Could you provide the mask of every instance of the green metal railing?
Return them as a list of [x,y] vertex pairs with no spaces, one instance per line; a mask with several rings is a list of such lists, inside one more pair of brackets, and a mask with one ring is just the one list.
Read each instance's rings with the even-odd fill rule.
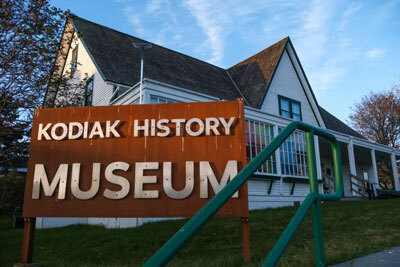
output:
[[[161,266],[166,264],[179,250],[232,196],[254,173],[296,129],[302,130],[306,132],[307,151],[308,156],[307,161],[309,169],[309,176],[310,192],[305,199],[285,230],[264,262],[263,266],[274,266],[278,261],[303,220],[309,209],[312,209],[312,217],[314,237],[315,254],[317,266],[324,266],[324,252],[320,205],[320,201],[332,201],[339,200],[343,194],[343,188],[341,164],[340,151],[339,145],[334,135],[322,129],[300,122],[293,122],[283,129],[279,135],[266,147],[245,167],[216,195],[169,240],[143,265],[146,266]],[[318,187],[317,173],[314,144],[314,134],[327,139],[330,141],[332,150],[336,189],[335,194],[319,194]]]

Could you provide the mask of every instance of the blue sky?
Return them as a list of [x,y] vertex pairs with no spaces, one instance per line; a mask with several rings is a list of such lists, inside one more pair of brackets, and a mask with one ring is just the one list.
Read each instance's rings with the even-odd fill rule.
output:
[[149,1],[121,0],[99,0],[95,1],[69,0],[51,0],[53,5],[63,9],[69,9],[77,15],[95,22],[164,46],[222,67],[229,67],[263,49],[287,36],[291,39],[320,105],[342,120],[346,122],[352,106],[371,90],[378,91],[390,89],[394,83],[400,83],[400,0],[386,1],[353,1],[335,0],[315,1],[221,0],[208,1],[202,0],[153,0]]

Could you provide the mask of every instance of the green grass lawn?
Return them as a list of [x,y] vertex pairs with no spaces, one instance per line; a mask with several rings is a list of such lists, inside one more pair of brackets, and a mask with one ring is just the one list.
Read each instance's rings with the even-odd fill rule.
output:
[[[34,261],[42,266],[140,266],[170,237],[180,228],[186,220],[177,220],[147,224],[138,228],[122,229],[108,229],[98,226],[78,225],[52,229],[37,230],[35,238]],[[326,265],[335,264],[377,251],[400,245],[400,198],[391,200],[361,201],[326,203],[322,205]],[[173,266],[243,266],[241,258],[241,224],[239,219],[212,219],[168,265]],[[297,207],[269,209],[250,212],[251,250],[251,261],[247,266],[259,266],[265,258],[297,209]],[[314,265],[314,253],[311,217],[309,214],[280,260],[280,266],[307,266]],[[0,266],[11,266],[19,260],[23,229],[12,229],[10,217],[2,216],[0,220]]]

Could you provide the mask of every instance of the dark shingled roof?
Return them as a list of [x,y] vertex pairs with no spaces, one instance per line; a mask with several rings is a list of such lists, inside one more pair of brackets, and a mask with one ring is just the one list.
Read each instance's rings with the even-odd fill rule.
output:
[[364,139],[367,139],[360,134],[338,119],[327,111],[321,107],[319,107],[321,115],[324,121],[326,128],[332,130],[346,134],[356,137]]
[[[241,96],[227,73],[228,70],[232,78],[251,107],[260,108],[269,85],[289,37],[287,37],[245,60],[233,66],[227,70],[155,44],[151,49],[145,51],[144,77],[151,79],[227,100],[233,100]],[[132,43],[151,43],[146,41],[72,15],[71,20],[79,36],[87,48],[88,52],[104,79],[108,81],[131,86],[139,82],[140,74],[140,50],[133,47]],[[339,132],[361,138],[365,138],[325,110],[320,107],[320,111],[327,128]]]
[[[231,100],[241,97],[224,69],[152,43],[152,48],[145,51],[144,77],[177,86],[190,89],[195,91],[222,99]],[[133,85],[140,81],[140,49],[134,48],[132,44],[137,43],[149,42],[143,40],[91,22],[76,16],[71,16],[72,22],[80,37],[87,48],[95,63],[101,72],[104,80],[127,85]]]
[[232,77],[252,107],[260,108],[269,84],[270,83],[286,44],[290,38],[287,37],[241,62],[228,69]]

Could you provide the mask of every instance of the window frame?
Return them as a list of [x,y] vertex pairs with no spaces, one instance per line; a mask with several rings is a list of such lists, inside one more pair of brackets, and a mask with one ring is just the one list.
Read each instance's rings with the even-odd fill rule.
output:
[[91,105],[89,106],[93,106],[93,101],[94,85],[94,75],[93,75],[89,78],[88,78],[85,84],[85,97],[84,101],[85,106],[88,106],[88,85],[91,83],[93,83],[91,94],[90,97],[91,95]]
[[77,69],[78,62],[77,58],[78,60],[78,47],[79,45],[77,44],[72,51],[71,62],[72,60],[71,67],[71,77],[74,74]]
[[[300,121],[302,121],[302,113],[301,102],[298,101],[287,97],[281,96],[283,95],[278,95],[279,113],[280,116],[282,116],[282,111],[281,100],[287,101],[289,104],[289,109],[290,119],[294,119],[293,116],[295,114],[300,116]],[[299,107],[300,114],[297,114],[293,113],[292,103],[293,104],[297,104]]]
[[[149,99],[149,104],[157,104],[174,103],[179,103],[179,101],[169,98],[153,94],[150,94]],[[152,97],[153,99],[157,99],[157,103],[152,103],[151,101]],[[164,102],[160,102],[160,100],[166,101]]]
[[[266,122],[256,120],[247,118],[245,120],[245,134],[246,154],[246,158],[248,163],[254,158],[273,140],[274,136],[274,128],[273,124]],[[276,155],[274,152],[260,167],[255,173],[257,175],[278,175],[277,167],[278,168]]]

